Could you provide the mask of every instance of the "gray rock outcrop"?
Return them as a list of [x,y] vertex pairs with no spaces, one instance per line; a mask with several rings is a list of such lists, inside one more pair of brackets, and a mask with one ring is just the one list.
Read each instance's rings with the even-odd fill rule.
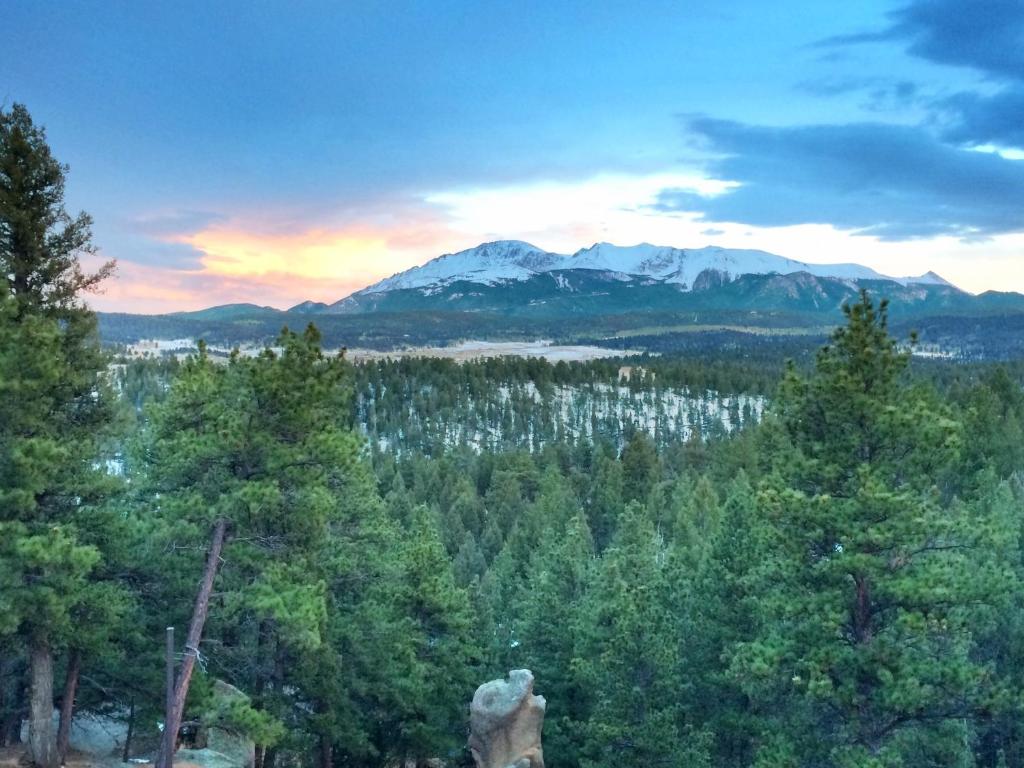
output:
[[481,685],[475,693],[470,708],[471,735],[469,745],[477,768],[544,768],[541,734],[546,706],[545,698],[533,694],[534,677],[529,670],[511,670],[507,680],[495,680]]

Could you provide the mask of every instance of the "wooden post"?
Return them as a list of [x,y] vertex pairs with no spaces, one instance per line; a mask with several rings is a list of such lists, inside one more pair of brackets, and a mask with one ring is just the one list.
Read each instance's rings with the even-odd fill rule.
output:
[[135,699],[133,695],[130,701],[129,720],[128,718],[127,729],[123,750],[122,757],[122,763],[129,763],[131,752],[131,747],[135,722]]
[[164,729],[159,763],[169,768],[173,763],[173,759],[176,737],[171,724],[174,719],[175,659],[174,627],[169,625],[166,629],[165,667],[165,706]]

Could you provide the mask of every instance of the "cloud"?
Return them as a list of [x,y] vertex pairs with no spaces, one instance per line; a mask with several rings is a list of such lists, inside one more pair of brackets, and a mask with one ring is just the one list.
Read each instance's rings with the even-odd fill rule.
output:
[[900,109],[920,103],[920,87],[910,80],[878,77],[844,76],[826,76],[802,81],[795,86],[797,90],[819,97],[842,97],[853,93],[864,92],[867,98],[862,107],[872,111],[884,111]]
[[893,24],[886,34],[891,39],[908,40],[908,52],[937,63],[975,68],[995,77],[1024,81],[1024,4],[1017,0],[914,0],[892,14]]
[[201,264],[204,254],[199,250],[186,243],[159,240],[148,237],[137,237],[129,235],[122,235],[117,237],[103,239],[105,251],[117,250],[119,262],[129,261],[172,269],[188,270],[197,268]]
[[[834,48],[855,44],[881,42],[904,43],[907,53],[933,63],[977,70],[992,80],[1006,84],[1004,89],[991,95],[965,91],[950,97],[916,101],[951,123],[942,135],[946,140],[969,146],[989,144],[1007,147],[1024,147],[1024,3],[1019,0],[913,0],[889,14],[891,24],[882,30],[828,38],[818,45]],[[885,109],[887,105],[898,107],[915,101],[915,89],[908,81],[892,93],[877,88],[870,94],[869,109]],[[869,88],[870,84],[857,77],[837,81],[813,81],[803,85],[804,89],[822,96]]]
[[[243,218],[213,225],[196,232],[176,235],[175,240],[201,253],[200,265],[203,273],[220,278],[257,283],[293,284],[296,299],[336,300],[347,294],[337,294],[338,286],[363,286],[421,262],[424,254],[434,255],[452,240],[452,233],[437,213],[424,210],[405,209],[405,215],[376,221],[369,219],[338,224],[326,222],[316,226],[290,230],[269,218],[264,224]],[[305,294],[297,293],[300,283]]]
[[347,209],[321,220],[283,208],[234,212],[230,215],[184,210],[136,217],[117,230],[101,233],[102,257],[118,259],[118,274],[91,303],[101,310],[155,313],[237,302],[250,302],[285,308],[307,299],[333,302],[373,282],[433,257],[456,239],[439,210],[420,201],[414,205],[404,200],[392,200],[390,207]]
[[718,193],[728,188],[729,184],[707,178],[698,172],[674,170],[650,174],[602,174],[570,181],[562,180],[456,189],[432,193],[425,199],[444,210],[450,219],[452,227],[482,240],[505,238],[525,239],[548,248],[573,250],[596,239],[614,239],[633,242],[653,237],[657,223],[650,214],[659,191],[668,187],[704,195]]
[[209,212],[189,211],[173,211],[163,213],[124,218],[116,214],[98,217],[94,230],[94,240],[109,258],[115,258],[121,264],[134,263],[174,270],[194,270],[201,267],[204,253],[181,239],[183,235],[196,232],[220,222],[227,221],[223,215]]
[[132,221],[133,229],[143,234],[154,237],[164,237],[200,231],[221,222],[225,221],[227,217],[220,213],[206,211],[184,210],[177,210],[169,212],[140,216]]
[[786,127],[763,127],[707,118],[690,119],[687,127],[715,157],[706,168],[712,177],[739,185],[717,195],[701,195],[688,190],[666,188],[657,196],[656,210],[696,212],[706,222],[733,222],[765,227],[823,224],[886,240],[904,240],[948,235],[970,240],[1024,230],[1024,164],[995,154],[971,151],[943,144],[923,128],[875,123]]
[[1004,89],[993,95],[985,96],[975,93],[963,92],[936,103],[935,106],[951,119],[942,136],[947,140],[967,145],[977,145],[988,144],[1005,147],[1024,148],[1024,86],[1015,86]]
[[217,274],[206,270],[180,270],[123,262],[118,265],[117,275],[103,285],[100,292],[88,297],[89,305],[100,311],[127,312],[147,314],[158,314],[199,309],[228,303],[245,302],[287,308],[307,298],[333,301],[364,286],[358,278],[346,279],[304,278],[290,274],[276,273],[238,276]]
[[[368,225],[327,226],[290,232],[277,231],[280,223],[271,221],[265,230],[252,221],[219,219],[210,226],[191,233],[167,233],[172,242],[148,241],[149,253],[180,250],[196,256],[187,262],[173,259],[121,259],[117,274],[90,303],[99,310],[139,312],[149,314],[243,302],[286,308],[307,299],[332,302],[389,275],[419,263],[439,252],[450,236],[443,228],[411,220],[391,228]],[[100,256],[117,255],[105,250]]]
[[994,77],[1013,80],[1024,80],[1024,47],[1020,44],[1024,35],[1024,5],[1018,0],[913,0],[888,14],[891,20],[890,26],[880,30],[829,37],[817,44],[822,47],[831,48],[867,43],[903,41],[909,54],[940,64],[974,68]]

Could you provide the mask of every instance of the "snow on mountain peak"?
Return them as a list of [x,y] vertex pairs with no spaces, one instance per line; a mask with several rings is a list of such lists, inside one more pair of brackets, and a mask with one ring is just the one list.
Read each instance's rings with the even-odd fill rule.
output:
[[677,284],[690,291],[701,274],[709,270],[731,281],[744,274],[789,274],[804,272],[814,276],[856,281],[867,280],[891,280],[904,284],[919,283],[937,285],[950,285],[932,271],[919,277],[889,277],[857,264],[810,264],[758,250],[721,248],[717,246],[686,249],[642,243],[631,246],[620,246],[605,242],[596,243],[571,255],[551,253],[519,240],[501,240],[482,244],[473,248],[438,257],[421,266],[404,271],[360,291],[363,295],[401,289],[437,287],[459,280],[489,285],[504,281],[522,281],[540,273],[561,270],[584,269],[616,273],[622,276],[643,276]]
[[690,249],[656,246],[646,243],[626,247],[616,246],[606,243],[599,243],[575,253],[571,260],[572,268],[603,269],[650,276],[691,288],[699,275],[706,270],[711,270],[732,279],[745,274],[790,274],[804,271],[816,276],[850,279],[888,279],[873,270],[854,264],[837,264],[827,265],[809,264],[759,250],[722,248],[717,246]]
[[482,244],[470,249],[438,257],[421,266],[414,267],[392,276],[364,289],[360,293],[376,293],[399,289],[418,288],[443,284],[457,280],[465,280],[489,285],[502,280],[523,280],[536,273],[549,269],[564,257],[546,252],[526,242],[514,240],[502,240]]

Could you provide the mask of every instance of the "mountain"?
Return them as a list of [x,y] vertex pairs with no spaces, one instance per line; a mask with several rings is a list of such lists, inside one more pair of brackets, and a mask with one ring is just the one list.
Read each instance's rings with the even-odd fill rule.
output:
[[700,308],[737,309],[742,308],[803,310],[834,309],[868,283],[889,287],[885,290],[911,302],[941,298],[947,305],[951,296],[969,296],[931,272],[915,277],[890,277],[858,264],[809,264],[757,250],[710,247],[688,249],[642,244],[626,247],[601,242],[570,255],[548,252],[522,241],[488,242],[474,248],[442,256],[378,282],[328,306],[304,304],[291,310],[321,314],[422,311],[482,311],[546,316]]
[[262,306],[250,303],[235,303],[215,306],[194,311],[170,313],[170,315],[181,319],[202,320],[232,320],[247,317],[275,315],[280,314],[280,310],[267,306]]
[[308,300],[300,303],[286,310],[287,312],[298,313],[318,313],[327,309],[329,305],[323,302],[317,302]]
[[360,294],[380,293],[398,289],[425,288],[455,280],[465,280],[490,286],[501,281],[526,279],[534,274],[555,268],[566,258],[558,254],[549,253],[524,242],[512,240],[487,243],[458,253],[442,255],[421,266],[412,268],[381,281],[362,290]]
[[631,275],[644,275],[693,288],[701,273],[708,271],[721,275],[727,281],[748,274],[789,274],[804,272],[817,276],[856,280],[891,279],[905,284],[911,282],[933,282],[931,278],[888,278],[868,268],[854,264],[815,265],[797,261],[759,250],[727,249],[711,246],[698,249],[682,249],[650,245],[646,243],[628,247],[617,246],[607,243],[598,243],[571,256],[562,268],[605,270]]

